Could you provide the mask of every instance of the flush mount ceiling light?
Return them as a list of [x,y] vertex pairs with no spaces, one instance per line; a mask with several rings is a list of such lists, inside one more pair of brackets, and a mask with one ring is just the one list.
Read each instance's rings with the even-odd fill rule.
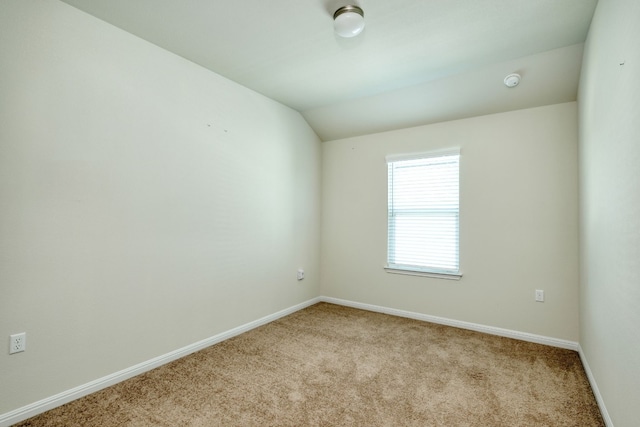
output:
[[365,26],[364,17],[364,12],[359,6],[348,5],[339,8],[334,14],[334,27],[335,31],[339,36],[347,38],[354,37],[361,33]]
[[508,87],[511,88],[516,86],[519,84],[521,77],[519,74],[515,73],[506,76],[504,80],[504,84]]

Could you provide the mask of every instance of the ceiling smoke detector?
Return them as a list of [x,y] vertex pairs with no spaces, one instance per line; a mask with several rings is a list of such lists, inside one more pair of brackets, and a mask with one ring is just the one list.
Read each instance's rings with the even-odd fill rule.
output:
[[334,22],[334,29],[337,34],[342,37],[348,38],[356,36],[361,33],[365,26],[364,17],[364,12],[359,6],[348,5],[338,8],[333,16]]
[[507,75],[504,79],[504,83],[507,87],[512,88],[518,85],[520,81],[521,77],[519,74],[515,73]]

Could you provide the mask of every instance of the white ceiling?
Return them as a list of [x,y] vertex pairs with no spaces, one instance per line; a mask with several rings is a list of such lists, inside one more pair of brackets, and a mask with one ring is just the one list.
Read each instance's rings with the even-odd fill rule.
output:
[[[86,0],[62,0],[67,3],[301,112],[323,141],[436,122],[575,100],[584,41],[598,0],[330,0]],[[366,26],[362,34],[352,39],[341,39],[333,33],[332,16],[337,7],[355,3],[364,9]],[[518,87],[509,90],[501,82],[510,72],[518,72],[524,77]]]

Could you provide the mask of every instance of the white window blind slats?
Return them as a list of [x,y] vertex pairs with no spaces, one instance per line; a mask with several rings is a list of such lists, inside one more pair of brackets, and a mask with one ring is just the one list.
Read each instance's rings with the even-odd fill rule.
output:
[[389,182],[388,241],[388,266],[392,268],[458,274],[459,270],[459,153],[448,153],[429,157],[392,161],[388,163]]

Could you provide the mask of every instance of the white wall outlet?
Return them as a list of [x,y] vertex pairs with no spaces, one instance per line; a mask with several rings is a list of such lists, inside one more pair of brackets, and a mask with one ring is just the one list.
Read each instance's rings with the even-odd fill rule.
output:
[[535,293],[535,301],[538,302],[544,302],[544,290],[536,290]]
[[301,267],[297,272],[297,280],[300,281],[304,279],[304,274],[305,274],[303,269]]
[[9,354],[12,354],[25,351],[26,349],[26,333],[21,333],[17,334],[10,335],[10,345]]

